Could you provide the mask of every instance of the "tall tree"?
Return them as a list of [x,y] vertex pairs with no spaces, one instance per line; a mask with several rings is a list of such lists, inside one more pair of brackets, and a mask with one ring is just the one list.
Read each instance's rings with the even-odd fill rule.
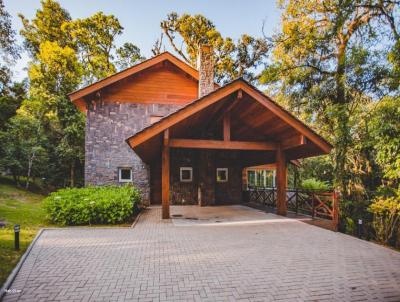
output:
[[[82,85],[89,84],[116,72],[116,64],[130,64],[142,59],[139,49],[130,42],[117,51],[115,44],[115,38],[122,33],[123,28],[116,17],[99,12],[87,18],[77,19],[72,19],[68,12],[64,9],[54,0],[42,0],[41,5],[34,17],[30,20],[21,15],[23,26],[21,34],[25,39],[24,44],[29,52],[32,59],[29,65],[29,98],[24,104],[25,111],[34,115],[47,140],[38,140],[38,143],[46,143],[45,148],[49,159],[46,174],[52,178],[48,181],[58,186],[68,183],[73,186],[77,183],[77,179],[82,181],[82,175],[78,173],[82,170],[84,154],[84,117],[68,99],[67,94],[77,89]],[[115,54],[119,60],[115,63]],[[32,160],[32,165],[39,163]],[[15,123],[14,128],[21,124]]]
[[24,42],[25,47],[33,58],[39,53],[41,44],[45,42],[57,42],[60,47],[69,46],[71,47],[72,43],[68,38],[68,34],[62,29],[62,25],[67,22],[71,21],[71,15],[64,9],[63,9],[59,3],[53,0],[41,0],[41,9],[37,10],[34,18],[31,21],[21,14],[19,14],[23,27],[20,33],[25,39]]
[[106,15],[101,12],[99,12],[88,18],[74,20],[63,24],[62,29],[65,33],[69,33],[72,40],[78,46],[78,53],[85,70],[85,84],[89,84],[117,72],[113,62],[113,50],[115,50],[115,38],[122,33],[123,29],[118,19],[112,15]]
[[4,0],[0,0],[0,94],[6,93],[5,89],[6,90],[10,81],[11,73],[9,66],[15,59],[19,58],[19,49],[15,42],[15,32],[12,27],[10,14],[6,10],[3,1]]
[[118,66],[119,70],[122,70],[132,66],[146,59],[142,56],[140,52],[140,48],[135,45],[132,43],[126,42],[120,47],[116,50],[117,58],[116,65]]
[[[236,43],[229,37],[224,38],[216,28],[212,21],[201,15],[194,15],[184,14],[180,16],[174,12],[167,15],[167,18],[161,22],[161,29],[175,51],[187,62],[195,67],[197,59],[198,49],[199,45],[206,44],[212,46],[214,51],[216,78],[217,82],[226,82],[239,77],[243,77],[251,82],[255,82],[259,76],[255,72],[256,68],[265,63],[269,48],[267,41],[262,38],[255,38],[246,34],[242,35]],[[160,40],[155,45],[155,50],[161,49]],[[177,45],[182,41],[186,48],[184,49]]]
[[263,73],[260,83],[273,85],[282,93],[289,97],[291,109],[306,112],[310,120],[319,126],[319,129],[329,135],[335,147],[333,156],[335,182],[345,195],[349,193],[349,171],[352,164],[348,156],[352,141],[353,128],[357,123],[354,118],[365,103],[382,94],[385,82],[390,74],[387,68],[386,51],[397,37],[393,34],[388,34],[392,25],[387,16],[394,16],[394,12],[399,7],[397,1],[374,1],[366,0],[348,1],[342,0],[314,1],[282,0],[280,4],[283,11],[281,33],[274,37],[274,45],[272,63]]

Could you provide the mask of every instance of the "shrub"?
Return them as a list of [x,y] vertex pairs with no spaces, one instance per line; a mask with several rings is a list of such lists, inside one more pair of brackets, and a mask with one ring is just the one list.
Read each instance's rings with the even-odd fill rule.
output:
[[303,180],[301,184],[301,188],[305,190],[324,191],[326,191],[330,189],[328,184],[325,182],[318,180],[314,178],[308,178],[310,179]]
[[384,197],[379,197],[375,199],[373,203],[369,206],[369,210],[374,214],[373,223],[373,227],[375,231],[376,239],[381,242],[386,244],[390,244],[391,240],[394,239],[395,235],[399,230],[400,222],[400,196]]
[[44,201],[44,206],[51,221],[63,225],[103,224],[111,224],[120,223],[126,221],[133,213],[134,208],[140,200],[140,194],[138,190],[131,186],[104,186],[100,187],[72,188],[62,189],[50,194]]

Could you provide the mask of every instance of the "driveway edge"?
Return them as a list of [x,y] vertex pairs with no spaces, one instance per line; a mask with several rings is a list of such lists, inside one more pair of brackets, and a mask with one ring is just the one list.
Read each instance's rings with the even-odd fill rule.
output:
[[147,210],[146,209],[147,208],[142,209],[139,213],[135,218],[135,219],[130,227],[130,228],[134,228],[139,220],[143,212]]
[[42,228],[41,228],[32,241],[25,252],[22,256],[19,261],[10,274],[3,285],[0,290],[0,301],[1,301],[5,294],[7,289],[9,289],[9,288],[15,279],[26,259],[30,253],[34,245],[44,231],[46,229]]

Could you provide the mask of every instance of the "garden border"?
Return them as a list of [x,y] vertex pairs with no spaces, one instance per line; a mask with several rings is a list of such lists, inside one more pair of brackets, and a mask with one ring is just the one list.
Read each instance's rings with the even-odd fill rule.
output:
[[30,253],[34,245],[46,228],[41,228],[38,232],[35,237],[30,244],[25,252],[20,259],[17,264],[12,271],[1,288],[0,291],[0,301],[1,301],[5,294],[7,289],[9,289],[9,288],[15,279],[26,259]]

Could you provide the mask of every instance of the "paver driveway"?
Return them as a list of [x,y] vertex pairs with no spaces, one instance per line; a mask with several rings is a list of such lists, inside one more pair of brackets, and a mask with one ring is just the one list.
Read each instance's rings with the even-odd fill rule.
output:
[[244,207],[236,207],[246,219],[230,219],[228,215],[207,216],[189,223],[177,219],[173,222],[160,220],[160,208],[153,208],[145,212],[134,229],[70,229],[46,230],[36,243],[11,288],[23,290],[18,294],[6,294],[4,301],[41,301],[192,301],[368,301],[400,301],[400,253],[380,246],[293,220],[284,219],[272,214],[266,214]]

